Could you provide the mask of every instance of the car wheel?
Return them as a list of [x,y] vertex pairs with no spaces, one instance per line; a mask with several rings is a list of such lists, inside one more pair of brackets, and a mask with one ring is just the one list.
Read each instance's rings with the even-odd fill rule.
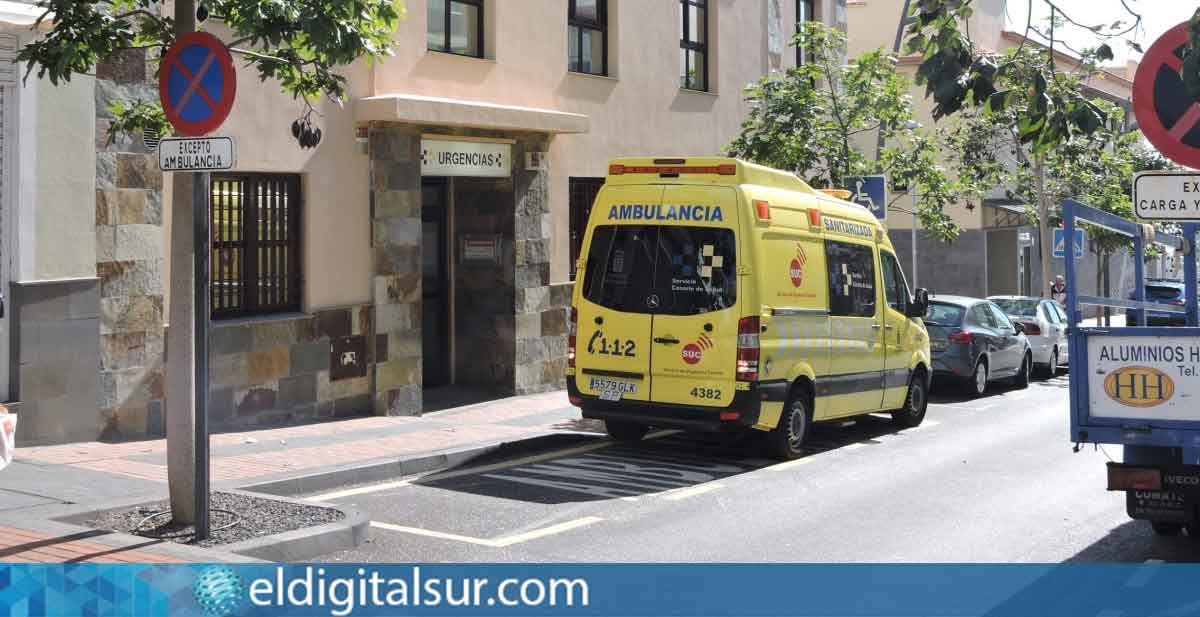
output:
[[909,389],[903,407],[892,412],[893,423],[905,428],[912,428],[920,425],[926,415],[928,403],[928,381],[923,370],[918,369],[910,379]]
[[613,440],[628,442],[633,442],[640,441],[649,430],[648,426],[627,422],[611,420],[606,420],[605,423],[607,433]]
[[1152,521],[1151,524],[1153,530],[1156,535],[1163,535],[1168,536],[1179,535],[1183,530],[1184,526],[1182,523],[1170,522],[1164,522]]
[[1012,382],[1015,387],[1023,389],[1028,387],[1030,382],[1032,367],[1032,352],[1026,352],[1017,375],[1013,377]]
[[986,391],[988,380],[988,366],[986,360],[981,357],[977,362],[970,377],[966,380],[965,384],[967,392],[970,396],[977,397],[982,396]]
[[1042,367],[1041,376],[1045,379],[1052,379],[1057,376],[1058,370],[1058,349],[1054,348],[1050,355],[1048,363]]
[[804,454],[802,447],[811,429],[812,419],[812,413],[807,392],[801,388],[795,388],[785,405],[777,426],[768,435],[769,448],[773,457],[784,460],[792,460],[800,457]]

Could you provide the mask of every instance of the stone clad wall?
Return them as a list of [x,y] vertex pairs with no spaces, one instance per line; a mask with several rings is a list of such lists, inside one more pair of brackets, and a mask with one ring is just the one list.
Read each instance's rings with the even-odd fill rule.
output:
[[332,341],[346,337],[367,337],[371,335],[374,308],[370,305],[320,310],[313,315],[301,314],[214,322],[210,336],[210,420],[216,428],[237,428],[372,413],[372,361],[369,345],[365,376],[333,380],[330,373]]
[[420,130],[414,127],[375,123],[370,126],[370,202],[374,261],[373,270],[373,304],[376,316],[374,344],[378,361],[374,367],[375,389],[374,411],[380,415],[419,415],[422,404],[421,259],[421,203]]
[[112,101],[157,100],[157,90],[143,50],[130,50],[98,65],[96,84],[96,254],[100,309],[99,411],[103,424],[102,438],[157,436],[164,435],[164,239],[162,195],[163,179],[154,153],[146,147],[141,137],[121,137],[109,145],[106,135],[112,118],[108,108]]

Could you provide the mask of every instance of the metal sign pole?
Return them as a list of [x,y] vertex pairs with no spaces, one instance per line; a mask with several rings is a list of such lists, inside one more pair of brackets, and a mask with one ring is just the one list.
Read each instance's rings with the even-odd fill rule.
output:
[[194,319],[195,373],[194,379],[195,395],[195,481],[194,485],[196,510],[195,523],[195,540],[200,541],[209,538],[210,522],[208,401],[209,367],[208,336],[210,315],[209,268],[211,240],[210,225],[210,174],[206,172],[194,174],[193,185],[194,278]]

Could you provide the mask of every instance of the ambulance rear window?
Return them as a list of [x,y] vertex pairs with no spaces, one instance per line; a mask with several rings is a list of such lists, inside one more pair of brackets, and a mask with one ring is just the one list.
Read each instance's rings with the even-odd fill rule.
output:
[[735,240],[733,230],[701,227],[638,225],[598,226],[594,230],[585,272],[584,295],[588,300],[604,307],[625,312],[673,315],[693,315],[730,308],[736,301]]

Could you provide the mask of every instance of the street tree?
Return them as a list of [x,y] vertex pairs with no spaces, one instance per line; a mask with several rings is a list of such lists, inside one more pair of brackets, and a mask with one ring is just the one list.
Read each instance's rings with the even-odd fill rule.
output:
[[[916,127],[909,90],[912,84],[897,72],[894,58],[882,50],[870,51],[845,64],[842,59],[846,41],[844,33],[817,22],[803,22],[792,44],[804,45],[809,61],[802,66],[767,75],[746,88],[745,95],[751,109],[738,135],[725,149],[730,155],[795,173],[816,187],[845,188],[848,177],[880,173],[919,191],[918,215],[925,230],[945,242],[954,239],[960,231],[946,210],[958,201],[958,185],[949,178],[939,160],[939,147],[931,134]],[[886,143],[876,160],[855,145],[871,142],[880,130]]]
[[[1054,184],[1060,171],[1056,166],[1070,160],[1077,150],[1089,144],[1101,150],[1110,145],[1122,131],[1124,115],[1112,105],[1088,96],[1084,82],[1095,73],[1099,56],[1088,52],[1070,72],[1056,65],[1050,50],[1039,47],[1021,47],[990,59],[999,67],[998,77],[989,87],[992,91],[979,107],[962,110],[942,130],[952,168],[969,185],[987,190],[1001,187],[1027,204],[1027,217],[1038,225],[1041,268],[1041,294],[1048,296],[1053,276],[1052,260],[1053,228],[1057,209],[1065,197],[1079,197],[1077,193],[1062,194]],[[1042,94],[1032,97],[1028,94],[1038,91]],[[1103,182],[1116,182],[1115,177]]]
[[[255,71],[260,80],[274,85],[304,103],[298,118],[281,118],[281,130],[291,129],[301,147],[313,147],[319,140],[319,127],[313,127],[314,104],[322,95],[340,103],[346,94],[347,79],[338,69],[363,58],[374,60],[390,55],[393,34],[405,7],[400,0],[40,0],[36,4],[44,10],[35,27],[49,26],[44,35],[22,48],[16,58],[26,66],[25,79],[34,74],[56,86],[82,74],[93,74],[97,64],[133,48],[161,54],[180,36],[215,23],[228,35],[227,49]],[[171,278],[171,357],[167,365],[169,487],[174,521],[190,525],[197,515],[192,489],[191,434],[186,434],[193,408],[191,371],[194,343],[191,339],[192,268],[174,267]],[[173,174],[171,254],[174,264],[188,264],[198,248],[193,246],[191,229],[193,184],[191,174]],[[158,101],[115,101],[109,139],[122,132],[168,134],[170,129]]]

